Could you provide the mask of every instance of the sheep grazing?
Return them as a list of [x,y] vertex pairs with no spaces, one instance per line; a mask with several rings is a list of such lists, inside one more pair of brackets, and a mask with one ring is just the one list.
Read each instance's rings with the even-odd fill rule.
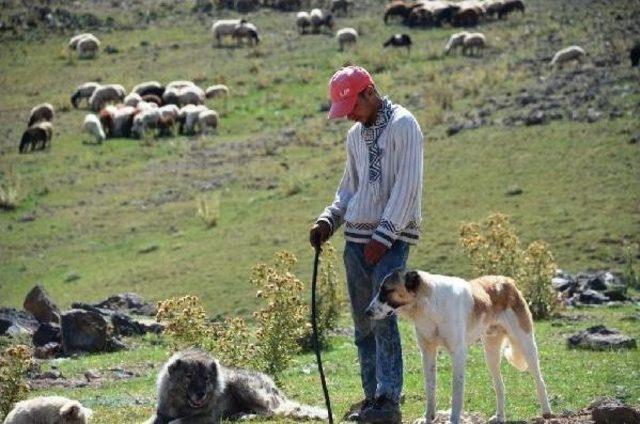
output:
[[331,0],[330,12],[335,13],[341,12],[346,15],[348,13],[349,9],[353,4],[354,3],[350,0]]
[[186,105],[179,110],[178,115],[176,121],[178,122],[179,126],[178,130],[179,134],[185,134],[190,135],[195,132],[195,128],[198,122],[200,112],[208,110],[206,106],[202,105]]
[[198,115],[198,124],[199,130],[201,134],[206,135],[209,129],[213,129],[215,133],[217,130],[219,122],[219,117],[217,112],[213,110],[208,109],[201,111]]
[[138,103],[142,101],[142,97],[137,93],[136,92],[132,92],[125,97],[123,101],[125,105],[135,107],[139,104]]
[[462,46],[465,36],[469,33],[465,32],[460,32],[452,35],[450,37],[444,49],[445,55],[447,55],[453,51],[457,48]]
[[297,13],[296,18],[296,25],[300,33],[301,34],[305,34],[307,29],[311,26],[311,21],[310,14],[305,11],[301,11]]
[[43,121],[49,122],[53,120],[54,116],[54,109],[52,105],[48,103],[43,103],[38,105],[31,109],[29,116],[28,122],[28,126],[31,126],[36,123]]
[[134,116],[139,111],[136,108],[122,105],[118,106],[109,105],[102,110],[100,112],[99,118],[107,137],[128,137],[130,134]]
[[41,121],[30,127],[25,130],[22,136],[19,146],[19,153],[25,153],[36,150],[43,150],[47,147],[51,147],[52,133],[52,126],[51,122]]
[[97,88],[100,87],[100,84],[96,82],[87,82],[77,87],[75,91],[71,97],[71,102],[74,108],[78,108],[79,103],[81,99],[85,99],[88,105],[89,104],[89,100],[92,95]]
[[161,98],[156,95],[152,94],[147,94],[141,97],[141,98],[144,102],[156,104],[157,106],[161,106],[164,104]]
[[189,104],[199,105],[204,103],[205,95],[204,91],[199,86],[191,85],[193,86],[171,87],[166,89],[162,99],[163,104],[174,104],[179,106],[183,106]]
[[81,40],[87,38],[92,39],[99,42],[99,39],[94,35],[90,33],[83,33],[75,36],[71,38],[68,44],[68,47],[70,51],[76,50],[78,45]]
[[97,112],[104,108],[105,105],[109,103],[117,103],[122,102],[125,96],[124,88],[118,84],[113,84],[109,85],[101,86],[94,91],[89,100],[90,109]]
[[577,61],[581,63],[586,53],[581,47],[573,45],[558,51],[553,57],[550,63],[551,68],[552,67],[562,66],[566,63],[573,61]]
[[485,16],[490,17],[499,16],[501,11],[504,6],[504,0],[486,0],[482,5]]
[[210,99],[218,97],[228,97],[229,93],[229,90],[227,86],[222,84],[216,84],[218,85],[213,85],[205,89],[205,98]]
[[383,19],[385,24],[387,24],[389,19],[393,17],[401,17],[404,22],[409,18],[412,8],[408,6],[405,2],[400,0],[396,0],[386,5]]
[[83,59],[91,59],[95,58],[98,54],[100,47],[100,41],[96,39],[88,38],[84,38],[79,41],[76,50],[78,58]]
[[228,19],[224,20],[217,20],[212,24],[211,31],[216,41],[218,46],[221,46],[222,38],[229,36],[233,36],[235,32],[237,26],[243,24],[247,23],[247,21],[243,19]]
[[309,13],[311,26],[314,33],[318,33],[323,26],[331,30],[334,25],[333,15],[329,13],[325,14],[322,10],[315,8]]
[[343,28],[338,30],[336,34],[336,39],[338,42],[340,51],[343,51],[345,45],[349,44],[353,44],[357,43],[358,35],[357,31],[352,28]]
[[629,56],[632,68],[633,67],[637,67],[639,65],[640,61],[640,42],[638,42],[630,49]]
[[486,41],[484,34],[480,33],[467,33],[463,39],[462,50],[463,55],[473,55],[478,53],[485,47]]
[[525,6],[522,0],[505,0],[504,3],[498,12],[498,19],[504,19],[510,14],[515,11],[520,11],[523,15],[525,12]]
[[167,84],[165,91],[171,89],[176,89],[174,88],[183,89],[181,88],[196,86],[196,84],[191,81],[187,80],[174,80]]
[[83,130],[91,134],[95,137],[97,143],[101,143],[106,140],[106,135],[103,128],[102,124],[99,118],[94,114],[87,114],[84,119],[83,126]]
[[142,97],[149,94],[157,96],[161,98],[165,90],[165,88],[162,84],[157,81],[148,81],[136,85],[132,90],[132,92],[136,93]]
[[427,4],[424,4],[417,7],[412,8],[406,21],[407,24],[411,27],[419,26],[423,27],[427,27],[435,24],[433,12],[427,7]]
[[249,44],[256,45],[260,43],[260,39],[257,27],[251,23],[246,22],[237,25],[235,29],[233,34],[233,38],[236,39],[237,44],[240,45],[243,39],[247,39],[249,42]]
[[478,25],[480,18],[482,14],[482,10],[478,7],[469,7],[465,8],[462,8],[455,13],[451,19],[451,24],[455,27],[473,27]]
[[388,39],[383,45],[384,48],[391,46],[396,48],[401,47],[406,47],[409,54],[412,43],[411,37],[407,34],[395,34]]
[[142,111],[135,115],[133,119],[133,123],[131,129],[131,135],[138,138],[142,138],[146,133],[149,129],[158,128],[158,123],[160,122],[161,116],[158,108],[150,108]]

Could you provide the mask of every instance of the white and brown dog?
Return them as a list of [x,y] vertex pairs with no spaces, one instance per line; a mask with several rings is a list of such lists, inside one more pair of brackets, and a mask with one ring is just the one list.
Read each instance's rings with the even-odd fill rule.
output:
[[450,419],[453,424],[459,423],[463,405],[465,365],[468,345],[483,339],[486,363],[492,376],[497,399],[497,409],[492,421],[505,422],[505,401],[504,388],[500,368],[502,345],[506,345],[505,356],[513,366],[522,371],[528,370],[534,377],[543,416],[550,416],[551,412],[544,381],[541,374],[531,315],[525,300],[512,279],[501,276],[486,276],[470,281],[455,277],[430,274],[422,271],[406,270],[396,270],[385,278],[378,292],[367,309],[367,314],[375,319],[381,319],[397,312],[414,322],[418,344],[421,351],[427,401],[424,422],[429,423],[434,419],[436,410],[436,357],[438,346],[443,345],[452,356],[453,384],[451,415]]

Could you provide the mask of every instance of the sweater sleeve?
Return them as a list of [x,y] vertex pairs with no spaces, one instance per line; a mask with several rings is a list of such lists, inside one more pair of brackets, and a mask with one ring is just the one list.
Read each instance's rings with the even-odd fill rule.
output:
[[399,120],[394,142],[395,148],[394,168],[395,178],[388,201],[386,205],[379,224],[372,237],[389,248],[415,215],[415,209],[420,208],[422,189],[423,165],[423,136],[418,123],[412,116],[407,116]]
[[349,147],[351,142],[350,132],[347,137],[347,157],[344,172],[336,193],[332,204],[326,207],[316,222],[321,221],[327,222],[330,225],[332,234],[343,224],[348,204],[356,191],[358,186],[358,179],[355,159],[351,148]]

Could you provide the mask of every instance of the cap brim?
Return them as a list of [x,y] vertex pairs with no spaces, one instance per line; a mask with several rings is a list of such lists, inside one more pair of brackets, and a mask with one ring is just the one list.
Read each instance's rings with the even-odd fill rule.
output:
[[328,115],[328,119],[335,119],[344,117],[351,113],[355,105],[356,101],[356,96],[348,97],[336,102],[332,102]]

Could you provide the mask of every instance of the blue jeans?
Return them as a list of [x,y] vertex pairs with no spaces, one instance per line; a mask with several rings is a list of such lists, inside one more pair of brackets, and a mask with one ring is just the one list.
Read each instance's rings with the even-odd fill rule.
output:
[[366,263],[364,257],[365,244],[346,242],[344,257],[348,290],[352,308],[352,315],[355,327],[355,343],[358,350],[362,385],[366,399],[372,399],[384,395],[397,402],[400,397],[403,381],[403,366],[401,344],[396,315],[380,320],[373,320],[365,315],[365,310],[376,293],[385,276],[396,268],[405,267],[409,251],[409,245],[402,241],[396,241],[379,262],[372,266]]

